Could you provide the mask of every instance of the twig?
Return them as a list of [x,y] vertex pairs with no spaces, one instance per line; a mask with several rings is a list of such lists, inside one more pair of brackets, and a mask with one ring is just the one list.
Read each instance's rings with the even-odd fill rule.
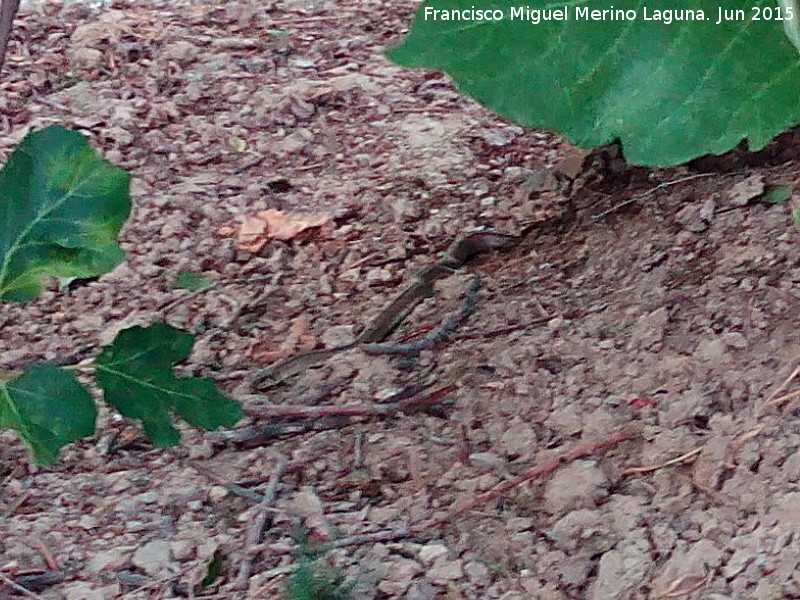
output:
[[223,279],[215,281],[204,287],[190,292],[178,298],[163,303],[157,310],[164,313],[170,311],[178,305],[193,299],[202,294],[210,291],[222,285],[238,283],[243,284],[257,283],[265,281],[271,281],[274,276],[258,276],[249,278],[245,277]]
[[791,383],[800,373],[800,366],[799,366],[793,370],[793,371],[781,384],[769,397],[766,402],[768,404],[779,394],[788,387]]
[[[348,265],[344,266],[343,270],[347,271],[358,268],[376,258],[382,257],[382,253],[378,252],[372,252]],[[390,261],[397,259],[389,259]]]
[[600,220],[613,213],[648,196],[653,194],[659,190],[682,183],[701,178],[709,177],[717,173],[701,173],[666,182],[662,182],[650,189],[642,193],[636,195],[622,202],[615,205],[599,214],[592,217],[595,221]]
[[200,465],[194,465],[191,467],[203,474],[232,493],[239,496],[256,503],[261,503],[263,499],[263,496],[252,490],[234,483],[219,476],[209,469]]
[[649,472],[688,461],[696,456],[702,451],[703,447],[702,446],[677,457],[659,464],[636,467],[625,469],[622,473],[622,475],[626,475]]
[[[712,572],[709,572],[702,576],[690,574],[682,576],[672,582],[668,588],[658,594],[658,598],[675,598],[688,595],[706,586],[711,580]],[[696,579],[698,580],[685,588],[680,587],[691,580]]]
[[471,510],[505,494],[523,483],[537,479],[554,471],[560,466],[634,438],[635,433],[623,430],[612,435],[608,439],[582,444],[541,465],[536,466],[525,473],[508,482],[499,485],[463,504],[459,504],[444,516],[429,522],[418,525],[410,529],[409,534],[418,534],[435,527],[442,525]]
[[453,336],[454,341],[478,339],[484,340],[489,339],[523,330],[530,329],[545,324],[560,315],[551,315],[525,322],[507,326],[484,332],[479,332],[464,333]]
[[737,437],[728,449],[726,463],[726,467],[730,469],[735,469],[737,465],[736,460],[736,456],[743,446],[750,440],[755,438],[767,427],[764,423],[751,430]]
[[359,431],[355,435],[353,454],[353,469],[361,469],[364,465],[364,433]]
[[32,548],[38,551],[42,556],[45,563],[50,570],[54,572],[59,572],[60,568],[52,554],[47,547],[43,540],[35,535],[33,535],[28,538],[27,544]]
[[[299,563],[290,563],[292,564],[283,565],[263,572],[259,574],[263,579],[270,580],[282,576],[293,573],[300,567]],[[261,588],[256,591],[256,595],[261,592]]]
[[306,23],[313,23],[323,21],[336,20],[346,18],[346,15],[333,14],[331,15],[326,15],[303,17],[299,17],[288,19],[275,19],[269,22],[270,27],[271,26],[294,25]]
[[32,358],[18,360],[7,363],[0,366],[0,379],[5,380],[6,377],[13,379],[21,375],[18,371],[23,371],[34,365],[46,363],[53,364],[64,367],[80,363],[88,358],[97,346],[92,344],[86,344],[67,355],[59,356],[50,361],[45,361],[40,358]]
[[0,73],[3,67],[8,43],[13,25],[13,21],[20,4],[20,0],[0,0]]
[[255,158],[255,159],[236,168],[232,171],[232,175],[236,175],[240,174],[246,170],[259,165],[266,159],[266,155],[262,155]]
[[341,548],[381,542],[387,542],[405,538],[409,535],[409,531],[405,528],[401,528],[396,530],[373,532],[374,533],[359,534],[336,540],[331,541],[328,545],[333,548]]
[[259,588],[253,593],[252,598],[255,599],[261,598],[264,593],[272,590],[285,575],[286,574],[281,574],[272,579],[263,585]]
[[7,585],[18,592],[30,598],[38,600],[44,600],[41,596],[37,595],[21,585],[17,584],[14,580],[11,579],[1,572],[0,573],[0,580]]
[[767,399],[764,403],[764,406],[769,406],[781,403],[791,398],[792,396],[798,392],[795,392],[781,396],[779,396],[800,374],[800,366],[798,366],[778,387]]
[[13,502],[9,505],[3,513],[1,517],[4,519],[8,518],[15,513],[17,509],[23,505],[30,497],[30,493],[26,492],[21,495]]
[[255,553],[251,551],[259,542],[267,523],[269,513],[268,509],[274,504],[278,485],[287,464],[287,459],[281,455],[270,477],[255,520],[248,532],[246,543],[246,554],[238,574],[235,588],[243,590],[248,588]]
[[69,107],[59,103],[52,101],[41,95],[35,92],[34,92],[33,96],[34,100],[46,106],[59,110],[66,112],[72,112]]
[[456,385],[450,384],[423,396],[404,399],[394,403],[364,403],[339,406],[272,405],[248,407],[245,412],[251,416],[261,419],[278,419],[282,418],[315,419],[334,416],[343,417],[357,417],[390,416],[412,410],[420,410],[440,403],[446,395],[456,389]]

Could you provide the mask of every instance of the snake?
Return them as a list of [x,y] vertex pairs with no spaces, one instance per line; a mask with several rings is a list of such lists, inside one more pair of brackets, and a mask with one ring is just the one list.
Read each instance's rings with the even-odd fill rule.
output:
[[421,350],[438,344],[452,332],[474,309],[481,282],[479,277],[475,276],[458,311],[444,319],[432,334],[419,341],[406,344],[386,344],[382,343],[414,310],[422,301],[435,295],[435,285],[437,281],[456,272],[477,256],[487,252],[507,249],[517,244],[524,236],[491,231],[479,231],[468,233],[458,238],[452,243],[438,262],[422,266],[415,274],[412,282],[395,297],[364,329],[351,343],[330,348],[313,350],[285,358],[257,372],[250,380],[251,387],[258,389],[273,387],[306,370],[320,365],[340,353],[357,347],[369,355],[393,354],[398,355],[416,355]]

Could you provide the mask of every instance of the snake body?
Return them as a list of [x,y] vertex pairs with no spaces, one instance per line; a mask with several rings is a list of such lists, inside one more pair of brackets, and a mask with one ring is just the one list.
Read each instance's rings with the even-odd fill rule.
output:
[[327,349],[316,350],[292,356],[279,361],[255,374],[251,379],[252,387],[262,389],[276,385],[293,376],[325,362],[338,353],[358,347],[368,354],[416,355],[422,350],[440,343],[474,310],[482,280],[475,276],[457,312],[445,318],[433,333],[420,340],[406,344],[385,344],[381,343],[421,302],[435,294],[434,284],[440,279],[455,272],[476,256],[494,250],[504,249],[517,244],[522,236],[486,231],[468,233],[453,242],[439,262],[422,267],[415,275],[414,281],[397,295],[359,335],[352,343]]

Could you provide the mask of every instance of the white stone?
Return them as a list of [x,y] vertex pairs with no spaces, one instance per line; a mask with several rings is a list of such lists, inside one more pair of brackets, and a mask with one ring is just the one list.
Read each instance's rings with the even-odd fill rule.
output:
[[433,563],[438,558],[447,555],[448,551],[447,547],[441,544],[430,543],[421,548],[419,554],[419,558],[424,564],[429,565]]
[[156,575],[170,564],[170,545],[168,541],[162,540],[154,540],[142,546],[134,553],[132,561],[134,565],[140,568],[149,575]]

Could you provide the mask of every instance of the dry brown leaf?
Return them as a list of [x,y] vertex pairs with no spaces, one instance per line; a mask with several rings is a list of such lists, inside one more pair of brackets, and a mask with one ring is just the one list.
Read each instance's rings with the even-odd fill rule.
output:
[[255,216],[247,215],[244,219],[237,236],[237,245],[240,249],[255,253],[261,250],[268,240],[266,233],[267,227],[266,221]]
[[270,239],[289,241],[324,226],[334,224],[331,215],[324,213],[291,214],[274,209],[269,209],[253,215],[245,216],[237,236],[237,245],[240,249],[255,253],[259,252]]
[[310,229],[321,227],[326,224],[333,222],[331,216],[324,213],[292,214],[273,209],[269,209],[258,213],[258,217],[265,221],[267,224],[269,238],[284,241],[288,241],[296,237],[300,234]]

